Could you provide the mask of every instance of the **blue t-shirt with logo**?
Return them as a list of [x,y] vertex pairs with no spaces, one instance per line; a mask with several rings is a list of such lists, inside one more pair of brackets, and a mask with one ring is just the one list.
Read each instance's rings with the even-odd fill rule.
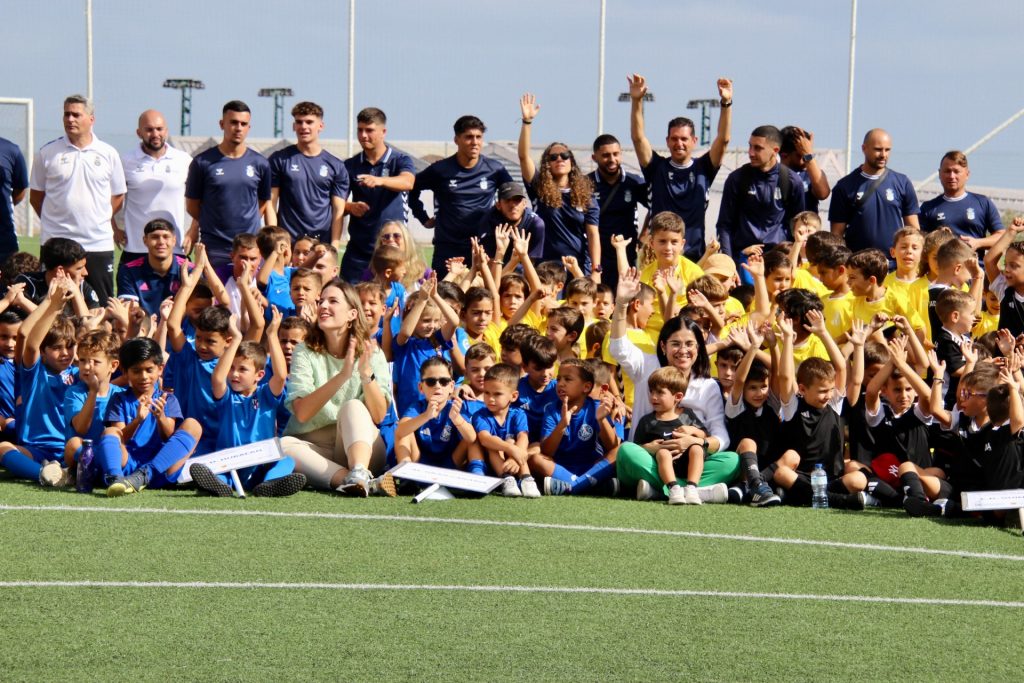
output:
[[[600,425],[596,415],[599,405],[597,399],[587,398],[583,406],[571,416],[569,425],[564,432],[554,457],[557,463],[577,475],[584,473],[598,460],[604,456],[604,448],[600,439]],[[561,403],[548,405],[544,415],[542,429],[542,440],[552,434],[561,419]]]
[[78,434],[72,423],[72,419],[81,411],[88,397],[89,388],[80,380],[68,388],[64,398],[63,409],[67,421],[65,433],[67,438],[78,437],[91,440],[95,443],[102,434],[105,427],[105,418],[110,400],[115,396],[126,390],[126,388],[110,384],[106,396],[97,396],[95,401],[93,415],[89,428],[85,434]]
[[943,226],[948,226],[959,236],[982,238],[1004,229],[999,212],[990,198],[984,195],[967,192],[959,198],[950,198],[940,195],[921,204],[920,223],[922,231],[929,232]]
[[514,405],[524,411],[527,417],[531,442],[540,442],[545,411],[551,405],[561,405],[557,392],[557,383],[554,379],[550,380],[544,388],[538,392],[530,385],[528,377],[524,376],[518,381],[518,398]]
[[160,304],[166,299],[174,296],[180,287],[182,268],[188,266],[188,259],[179,255],[174,255],[168,273],[159,275],[151,266],[146,255],[123,263],[118,267],[117,278],[117,297],[131,297],[136,299],[144,311],[149,315],[159,314]]
[[542,252],[542,260],[559,260],[564,256],[574,256],[584,273],[589,274],[591,270],[590,256],[586,226],[591,225],[598,226],[600,221],[598,206],[592,194],[587,205],[583,207],[575,207],[571,205],[569,188],[563,189],[561,193],[562,203],[561,207],[551,207],[539,199],[537,193],[536,182],[539,178],[539,174],[535,176],[535,183],[527,186],[527,191],[534,205],[534,209],[544,222],[545,226],[544,244]]
[[240,158],[228,158],[215,146],[196,156],[190,165],[186,183],[185,197],[201,202],[199,222],[202,242],[206,245],[215,266],[228,262],[233,237],[241,233],[256,234],[261,224],[260,203],[271,198],[271,171],[268,159],[248,148]]
[[226,393],[215,402],[220,419],[216,442],[216,450],[252,443],[276,437],[277,428],[277,413],[283,399],[284,391],[279,395],[274,395],[269,385],[265,383],[258,386],[251,396],[245,396],[227,387]]
[[[725,182],[717,228],[721,251],[735,259],[741,254],[743,249],[755,244],[772,245],[788,240],[790,236],[789,226],[793,218],[804,209],[802,187],[795,173],[780,163],[776,163],[774,167],[766,172],[748,165],[744,165],[730,173]],[[780,173],[788,173],[790,184],[788,196],[783,196],[782,187],[779,181]]]
[[[420,463],[454,469],[455,465],[452,459],[452,455],[462,439],[461,435],[450,418],[451,401],[448,401],[441,409],[437,417],[426,422],[414,433],[420,453]],[[425,398],[409,406],[401,414],[403,418],[418,418],[427,408],[427,402]]]
[[16,429],[20,442],[31,449],[40,449],[61,452],[65,444],[66,427],[68,420],[64,412],[64,399],[68,389],[76,380],[78,369],[73,367],[58,373],[51,372],[39,358],[34,365],[21,368],[19,374],[20,393],[22,401],[17,411]]
[[708,153],[690,161],[690,165],[680,166],[652,151],[651,161],[643,170],[643,174],[649,185],[651,194],[651,211],[653,215],[667,210],[680,216],[685,224],[685,255],[695,261],[699,260],[705,249],[705,214],[708,202],[710,189],[719,170],[712,162]]
[[[132,437],[125,445],[131,457],[143,464],[152,460],[165,442],[159,429],[158,418],[151,410],[145,420],[137,427]],[[126,424],[132,422],[138,414],[139,401],[131,389],[119,393],[109,401],[104,421],[109,425],[120,422]],[[173,419],[177,428],[183,420],[182,412],[176,395],[169,393],[165,395],[164,415]],[[158,386],[151,395],[155,400],[162,393]]]
[[361,218],[350,214],[348,228],[350,239],[343,257],[343,270],[347,261],[354,261],[361,270],[369,264],[381,225],[390,220],[406,221],[407,193],[393,191],[383,187],[368,188],[357,182],[357,176],[370,175],[380,177],[394,177],[406,172],[415,174],[415,166],[409,156],[388,146],[386,152],[376,164],[370,164],[363,153],[357,154],[344,162],[349,177],[352,202],[365,202],[370,208]]
[[218,362],[218,358],[203,360],[199,357],[192,343],[186,342],[181,351],[169,354],[174,358],[176,368],[175,393],[184,415],[196,419],[205,429],[194,454],[202,455],[216,449],[217,435],[208,426],[217,425],[220,421],[217,406],[212,394],[212,373]]
[[515,441],[520,433],[528,432],[528,426],[525,412],[517,408],[509,407],[504,423],[500,424],[490,411],[485,407],[473,414],[472,424],[477,433],[485,432],[501,440],[511,439]]
[[349,190],[349,175],[343,161],[323,149],[317,156],[307,156],[300,151],[297,145],[292,145],[272,154],[269,160],[271,171],[271,186],[279,189],[278,224],[289,232],[293,240],[306,235],[314,236],[321,242],[329,244],[331,240],[330,230],[333,214],[331,203],[332,196],[346,200]]
[[889,170],[875,192],[858,208],[856,203],[878,177],[868,175],[859,168],[837,182],[833,189],[828,218],[831,223],[846,223],[844,238],[853,253],[866,248],[878,248],[888,255],[895,233],[904,226],[904,216],[919,214],[918,201],[911,180],[903,174]]

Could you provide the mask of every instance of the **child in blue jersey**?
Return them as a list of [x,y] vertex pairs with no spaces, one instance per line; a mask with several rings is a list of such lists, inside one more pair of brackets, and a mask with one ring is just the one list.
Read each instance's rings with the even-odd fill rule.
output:
[[463,413],[470,417],[484,407],[483,395],[486,372],[497,363],[497,357],[493,349],[487,344],[482,342],[470,346],[465,353],[464,359],[466,371],[459,388],[458,393],[463,402]]
[[452,469],[467,469],[473,473],[484,474],[483,460],[468,461],[469,444],[476,440],[476,433],[464,412],[462,399],[453,396],[454,382],[449,361],[439,356],[433,356],[425,361],[421,367],[419,390],[424,397],[402,414],[396,432],[395,456],[398,463],[410,461]]
[[393,372],[397,415],[404,415],[407,409],[423,397],[418,387],[421,365],[431,357],[440,356],[450,361],[453,333],[458,324],[458,317],[438,295],[436,275],[432,275],[424,284],[422,289],[411,296],[408,301],[408,310],[392,346],[394,367]]
[[[17,369],[15,359],[17,347],[17,338],[22,322],[20,316],[13,311],[6,310],[0,313],[0,431],[0,441],[13,441],[16,437],[15,431],[16,425],[16,397],[15,390]],[[21,289],[23,285],[15,285]]]
[[397,304],[404,309],[407,295],[406,289],[402,283],[407,268],[404,251],[393,245],[381,245],[374,250],[371,260],[371,266],[374,276],[374,281],[379,283],[387,294],[385,301],[385,307]]
[[[184,415],[198,420],[200,424],[211,426],[220,423],[212,394],[212,371],[232,340],[229,333],[230,315],[228,308],[212,307],[203,310],[195,321],[196,331],[194,345],[186,339],[182,326],[185,307],[198,281],[206,256],[204,252],[197,259],[196,268],[190,272],[183,270],[182,285],[175,297],[174,304],[168,317],[167,336],[175,367],[175,396]],[[262,313],[250,314],[250,325],[246,333],[246,339],[258,339],[262,334],[264,325]],[[216,434],[211,430],[207,430],[195,452],[202,455],[216,450]],[[243,299],[251,309],[251,293],[247,288],[242,291]]]
[[317,317],[316,308],[322,286],[322,282],[319,274],[307,268],[297,268],[292,271],[289,287],[290,302],[294,313],[288,314],[285,309],[281,311],[283,316],[297,315],[304,318],[312,323]]
[[544,415],[540,453],[532,456],[530,460],[531,471],[544,478],[544,490],[547,495],[581,494],[594,491],[595,486],[610,481],[615,475],[615,457],[620,440],[610,419],[613,407],[612,395],[606,391],[600,401],[589,397],[594,385],[594,375],[582,359],[568,359],[561,362],[557,382],[557,391],[560,402],[548,407]]
[[514,367],[503,364],[497,364],[490,368],[485,375],[483,391],[484,408],[473,415],[472,425],[477,435],[477,441],[470,446],[470,460],[486,459],[491,468],[503,479],[502,495],[513,497],[540,498],[540,492],[528,466],[528,428],[525,412],[511,406],[518,396],[516,388],[520,376]]
[[119,351],[120,366],[127,377],[128,389],[114,396],[109,402],[105,419],[107,425],[95,448],[95,463],[107,486],[106,495],[113,497],[137,493],[148,487],[157,488],[173,484],[177,479],[182,467],[196,446],[203,431],[196,419],[183,418],[176,396],[161,391],[159,380],[163,370],[163,353],[158,344],[149,338],[141,337],[128,340]]
[[81,452],[84,438],[96,443],[102,434],[109,401],[118,394],[124,391],[123,387],[112,385],[111,378],[119,364],[118,356],[121,340],[115,333],[99,330],[83,335],[77,347],[79,381],[69,387],[64,397],[63,410],[68,421],[66,431],[67,442],[64,451],[64,461],[69,469],[74,466]]
[[537,331],[531,326],[521,323],[516,323],[505,328],[499,336],[500,354],[500,362],[511,365],[518,369],[522,370],[522,361],[520,347],[522,342],[527,338],[537,335]]
[[285,316],[295,315],[296,311],[290,297],[290,281],[295,268],[290,265],[291,257],[291,241],[288,232],[282,228],[274,227],[267,227],[260,230],[257,236],[257,244],[263,263],[257,274],[257,284],[267,300],[266,316],[269,320],[271,306],[277,306]]
[[65,276],[58,276],[51,281],[48,293],[40,305],[24,322],[19,331],[21,346],[21,366],[18,374],[20,402],[17,417],[17,434],[20,446],[9,443],[0,443],[0,463],[15,477],[37,481],[46,486],[67,486],[70,482],[70,473],[62,465],[67,420],[62,407],[67,388],[75,381],[75,371],[72,367],[76,345],[74,323],[60,314],[75,294],[77,283]]
[[557,349],[552,339],[536,334],[523,340],[520,346],[520,353],[524,375],[518,382],[518,400],[515,405],[526,413],[529,429],[530,443],[539,443],[542,437],[541,431],[544,414],[548,407],[559,403],[553,369],[557,358]]
[[[260,344],[250,341],[243,342],[236,318],[232,316],[229,329],[231,343],[212,374],[211,388],[219,418],[216,440],[218,450],[274,438],[277,432],[276,421],[278,410],[283,400],[288,371],[284,353],[278,338],[282,317],[275,306],[266,335],[272,371],[270,379],[263,384],[268,353]],[[293,458],[285,457],[278,461],[242,469],[237,473],[244,489],[258,496],[288,496],[300,491],[306,484],[306,476],[296,472]],[[188,472],[198,488],[217,496],[230,497],[233,491],[227,474],[217,475],[204,463],[193,463]]]

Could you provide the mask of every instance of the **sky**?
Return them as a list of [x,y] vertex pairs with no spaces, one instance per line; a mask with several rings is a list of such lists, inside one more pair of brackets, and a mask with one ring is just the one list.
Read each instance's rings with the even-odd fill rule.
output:
[[[486,122],[490,140],[514,140],[518,134],[518,96],[533,91],[542,107],[533,129],[535,144],[555,140],[588,145],[597,132],[599,0],[521,0],[511,3],[488,0],[357,0],[355,109],[373,105],[387,111],[391,140],[440,140],[452,137],[451,124],[460,115],[473,112]],[[227,99],[244,99],[253,108],[253,137],[272,137],[272,100],[255,95],[263,87],[292,87],[286,108],[303,98],[325,107],[326,138],[347,136],[348,0],[306,0],[302,3],[197,1],[94,0],[94,91],[97,135],[123,151],[133,144],[138,113],[150,107],[164,111],[173,134],[178,132],[180,94],[160,87],[167,77],[203,79],[207,89],[194,93],[192,134],[218,136],[219,109]],[[817,147],[845,148],[850,20],[850,2],[835,0],[607,0],[604,128],[629,145],[628,104],[616,101],[630,72],[645,74],[656,99],[647,106],[649,138],[660,145],[664,123],[673,116],[699,114],[684,108],[689,99],[715,97],[718,76],[733,78],[735,93],[732,146],[744,148],[750,130],[761,124],[798,125],[814,132]],[[864,132],[874,126],[888,128],[894,140],[890,166],[919,181],[933,171],[945,150],[967,147],[1024,106],[1020,36],[1024,31],[1024,4],[1016,0],[859,0],[853,134],[855,163]],[[37,147],[61,134],[62,97],[86,89],[84,0],[49,0],[29,3],[1,0],[0,51],[5,67],[0,96],[35,99]],[[971,156],[972,184],[993,187],[1024,187],[1024,117]],[[16,123],[9,112],[0,112],[0,136]]]

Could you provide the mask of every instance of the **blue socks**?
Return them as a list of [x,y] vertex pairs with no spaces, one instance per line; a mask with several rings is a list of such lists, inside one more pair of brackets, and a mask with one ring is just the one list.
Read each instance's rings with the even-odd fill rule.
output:
[[42,466],[33,459],[16,449],[12,448],[0,458],[0,464],[16,477],[33,481],[38,482]]
[[103,476],[105,482],[109,484],[118,478],[124,476],[122,465],[122,452],[120,439],[113,435],[102,435],[94,446],[94,466]]
[[481,476],[485,475],[485,466],[483,460],[468,460],[468,472],[472,474],[480,475]]
[[[607,460],[602,458],[588,469],[585,473],[575,479],[571,487],[573,494],[580,494],[587,491],[596,485],[612,478],[615,471],[615,465]],[[556,477],[560,468],[556,464]]]
[[564,467],[556,463],[554,465],[554,470],[551,476],[556,479],[563,481],[573,486],[576,481],[576,476]]
[[154,471],[164,474],[169,481],[176,481],[177,473],[171,475],[166,471],[174,464],[185,459],[196,446],[196,439],[186,431],[180,429],[174,432],[157,453],[148,466]]

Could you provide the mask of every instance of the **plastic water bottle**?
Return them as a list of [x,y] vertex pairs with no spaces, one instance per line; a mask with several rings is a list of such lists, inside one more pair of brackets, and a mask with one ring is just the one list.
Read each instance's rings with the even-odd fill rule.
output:
[[811,475],[812,499],[812,507],[816,509],[827,509],[829,506],[827,492],[827,476],[822,464],[817,463]]
[[76,481],[76,490],[80,493],[91,493],[93,489],[92,477],[93,477],[92,463],[93,459],[93,448],[91,440],[84,439],[80,456],[77,464]]

